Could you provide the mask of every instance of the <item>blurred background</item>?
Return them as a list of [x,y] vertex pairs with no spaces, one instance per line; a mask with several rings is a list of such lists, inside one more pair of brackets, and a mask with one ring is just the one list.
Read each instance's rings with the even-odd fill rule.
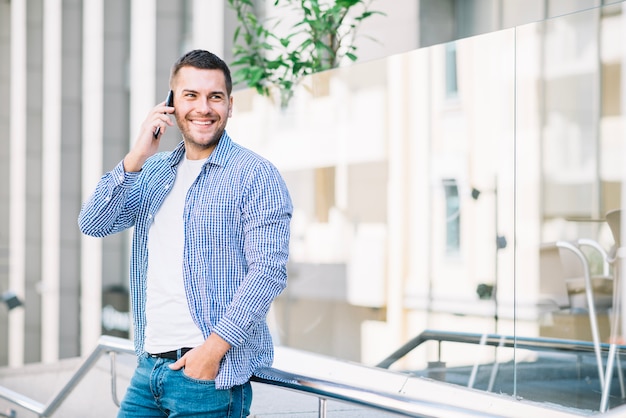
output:
[[[615,280],[620,226],[607,221],[607,213],[619,214],[624,194],[625,126],[626,16],[623,2],[592,0],[375,0],[371,7],[386,14],[364,20],[356,40],[358,60],[306,77],[296,88],[289,106],[283,107],[243,85],[235,86],[233,115],[227,129],[233,139],[275,162],[285,178],[295,201],[288,287],[273,305],[270,320],[276,344],[373,365],[425,329],[527,337],[542,337],[604,342],[624,335]],[[0,249],[0,286],[5,306],[0,307],[0,365],[15,367],[30,363],[51,363],[91,352],[101,334],[129,337],[128,268],[130,232],[98,240],[81,235],[75,222],[81,205],[104,172],[113,168],[125,155],[146,113],[167,94],[170,65],[191,48],[210,49],[231,64],[237,19],[226,0],[0,0],[0,162]],[[482,346],[445,348],[428,344],[393,367],[420,369],[444,357],[449,367],[493,360],[494,352]],[[288,12],[258,0],[257,12],[266,18]],[[534,356],[532,351],[499,351],[500,362]],[[167,130],[162,149],[172,149],[180,138],[175,128]]]

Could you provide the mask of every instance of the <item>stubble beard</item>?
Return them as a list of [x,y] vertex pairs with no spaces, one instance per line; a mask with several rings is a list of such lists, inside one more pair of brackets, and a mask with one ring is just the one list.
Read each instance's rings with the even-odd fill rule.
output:
[[225,130],[226,126],[224,125],[218,128],[218,130],[213,134],[208,142],[198,142],[191,133],[191,129],[189,129],[189,125],[185,124],[184,121],[179,120],[176,117],[179,130],[181,126],[185,126],[184,130],[180,130],[184,140],[186,146],[191,146],[198,150],[205,150],[213,148],[218,144]]
[[199,150],[204,150],[214,148],[219,142],[225,130],[224,127],[217,131],[213,134],[208,142],[203,142],[201,143],[195,140],[193,136],[188,133],[183,133],[183,138],[186,144],[194,147]]

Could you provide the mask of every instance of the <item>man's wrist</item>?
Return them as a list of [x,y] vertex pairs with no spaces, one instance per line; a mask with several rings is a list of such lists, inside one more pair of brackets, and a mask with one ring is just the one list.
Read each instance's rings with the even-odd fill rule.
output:
[[231,347],[229,343],[216,333],[212,333],[207,339],[205,343],[206,348],[210,350],[213,353],[223,357],[226,353]]
[[128,155],[124,158],[123,163],[123,167],[125,172],[137,172],[141,171],[142,165],[137,162],[137,160],[133,158],[129,155]]

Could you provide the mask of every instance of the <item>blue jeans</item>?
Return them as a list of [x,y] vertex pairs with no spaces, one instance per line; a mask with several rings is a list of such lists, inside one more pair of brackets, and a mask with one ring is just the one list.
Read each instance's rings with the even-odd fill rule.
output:
[[167,367],[175,361],[161,358],[153,358],[147,355],[141,355],[138,360],[138,364],[120,408],[117,418],[131,418],[168,417],[172,418],[189,417],[242,418],[248,416],[252,399],[252,390],[250,382],[227,390],[216,390],[214,381],[200,380],[188,377],[184,373],[184,369],[174,371]]

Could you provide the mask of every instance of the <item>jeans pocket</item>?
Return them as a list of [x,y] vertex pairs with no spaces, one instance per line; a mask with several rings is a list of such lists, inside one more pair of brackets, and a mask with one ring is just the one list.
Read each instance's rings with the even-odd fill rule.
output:
[[168,400],[163,399],[163,406],[171,411],[171,415],[176,416],[192,416],[215,417],[225,418],[231,416],[229,412],[233,408],[230,390],[216,390],[214,380],[205,380],[193,378],[188,376],[184,373],[184,369],[171,371],[163,383],[164,391]]
[[185,372],[185,368],[181,368],[180,373],[182,374],[183,378],[191,382],[208,385],[215,385],[215,379],[200,379],[188,376]]

